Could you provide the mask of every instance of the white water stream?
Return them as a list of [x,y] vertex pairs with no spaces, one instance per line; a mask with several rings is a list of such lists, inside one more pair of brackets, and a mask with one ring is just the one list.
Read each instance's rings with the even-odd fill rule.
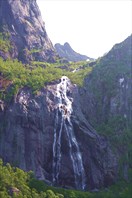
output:
[[82,158],[77,141],[74,133],[73,126],[71,121],[72,105],[72,98],[69,99],[67,95],[70,80],[65,76],[61,77],[61,81],[57,86],[56,95],[57,93],[57,103],[58,107],[56,111],[55,124],[54,134],[53,153],[53,182],[56,183],[58,182],[61,163],[60,165],[61,159],[61,141],[62,133],[65,132],[68,138],[69,152],[72,163],[74,174],[76,188],[81,189],[85,189],[85,174],[83,165]]

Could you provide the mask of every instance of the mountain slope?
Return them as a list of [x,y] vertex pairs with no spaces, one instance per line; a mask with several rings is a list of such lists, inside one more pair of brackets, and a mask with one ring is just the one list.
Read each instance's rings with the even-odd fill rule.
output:
[[76,61],[74,62],[80,61],[89,60],[87,59],[92,60],[92,58],[87,57],[89,56],[83,55],[82,55],[74,51],[69,44],[69,43],[66,42],[64,45],[58,44],[60,43],[55,44],[55,46],[54,46],[56,50],[60,57],[66,58],[68,61]]
[[[117,44],[103,57],[97,62],[96,66],[93,70],[91,74],[85,79],[84,87],[80,91],[81,100],[80,101],[83,112],[87,120],[89,120],[90,124],[95,127],[98,133],[105,135],[111,143],[111,144],[116,153],[117,152],[120,159],[119,170],[120,168],[120,176],[122,175],[128,181],[128,174],[131,168],[132,159],[131,154],[131,145],[132,133],[131,135],[132,127],[132,59],[132,35],[131,35],[121,43]],[[89,105],[83,105],[87,103]]]
[[[19,167],[26,171],[33,170],[38,179],[45,180],[48,184],[68,188],[74,188],[82,190],[91,190],[108,186],[115,182],[122,177],[129,181],[128,173],[131,167],[131,117],[132,109],[131,92],[132,88],[131,69],[131,35],[123,42],[114,46],[108,54],[94,62],[93,72],[88,61],[83,66],[73,63],[71,71],[69,68],[70,62],[65,65],[59,65],[59,61],[55,64],[51,64],[43,62],[30,62],[30,64],[23,64],[15,60],[9,60],[5,61],[0,58],[0,156],[5,162],[9,162],[15,166]],[[35,22],[40,15],[36,13],[36,1],[17,0],[4,0],[0,1],[2,31],[0,36],[1,47],[1,55],[5,59],[10,56],[12,58],[18,57],[21,60],[29,62],[33,60],[54,61],[54,52],[47,42],[47,47],[50,51],[41,54],[40,49],[32,48],[32,42],[37,41],[38,45],[44,44],[44,39],[40,44],[38,38],[40,33],[37,28],[39,26]],[[80,87],[70,81],[66,74],[77,80],[86,77],[84,84]],[[29,14],[33,18],[34,24],[32,32],[29,24],[25,27],[27,20],[25,17]],[[9,11],[7,17],[3,11],[6,7]],[[22,49],[22,53],[18,54],[20,46]],[[26,49],[26,56],[23,55],[24,49]],[[9,16],[12,16],[10,20]]]
[[[132,36],[130,36],[122,42],[118,44],[115,45],[105,56],[98,60],[96,66],[93,70],[92,72],[85,80],[84,88],[86,88],[86,92],[84,94],[84,99],[88,100],[94,103],[88,106],[87,105],[88,109],[84,109],[85,112],[92,124],[97,125],[96,124],[107,121],[109,117],[113,117],[115,113],[115,115],[120,115],[127,118],[126,120],[130,122],[132,110],[131,103],[131,97],[132,69],[132,64],[131,60],[132,54]],[[96,108],[91,110],[89,109],[94,105],[96,105]],[[92,100],[88,97],[93,97]]]
[[8,40],[9,40],[10,46],[8,50],[0,49],[0,55],[5,59],[9,57],[14,58],[19,58],[17,59],[24,61],[22,62],[27,62],[32,60],[47,61],[54,61],[54,59],[56,55],[55,51],[51,42],[47,35],[44,22],[42,20],[41,14],[37,5],[36,0],[1,0],[0,3],[0,23],[1,41],[2,39],[6,42]]

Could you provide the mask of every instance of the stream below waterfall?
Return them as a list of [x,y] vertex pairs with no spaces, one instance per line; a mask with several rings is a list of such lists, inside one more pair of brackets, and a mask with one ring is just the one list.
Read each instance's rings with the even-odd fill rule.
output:
[[70,81],[66,76],[62,76],[61,81],[57,86],[56,94],[57,100],[57,106],[55,118],[54,138],[53,147],[53,183],[57,184],[59,179],[60,170],[61,164],[61,154],[62,156],[61,150],[61,146],[62,142],[61,141],[62,137],[62,133],[66,133],[67,139],[68,139],[69,153],[71,159],[74,175],[75,185],[77,189],[81,189],[84,190],[85,188],[85,173],[83,165],[82,156],[80,151],[79,146],[74,133],[72,122],[71,123],[72,106],[73,99],[67,96],[67,94],[69,90],[69,85]]

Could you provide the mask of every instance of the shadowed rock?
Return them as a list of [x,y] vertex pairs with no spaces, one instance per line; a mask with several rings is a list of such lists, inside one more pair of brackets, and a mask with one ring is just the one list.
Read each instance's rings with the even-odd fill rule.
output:
[[[27,171],[33,170],[38,178],[52,183],[53,169],[53,151],[54,133],[56,112],[58,103],[57,90],[58,83],[55,83],[48,86],[40,92],[38,96],[33,96],[29,89],[27,88],[20,90],[14,101],[6,109],[0,113],[1,126],[0,151],[0,155],[5,162],[9,162]],[[76,141],[76,147],[73,146],[72,151],[70,151],[69,140],[72,136],[65,132],[65,127],[62,128],[62,134],[60,142],[61,150],[60,148],[61,156],[59,163],[59,173],[57,181],[54,185],[71,188],[77,188],[75,181],[75,171],[73,168],[73,160],[77,158],[71,158],[71,152],[78,152],[81,157],[85,173],[85,189],[92,189],[110,185],[116,180],[117,174],[117,159],[110,148],[109,143],[106,138],[99,136],[93,128],[89,124],[81,110],[78,88],[69,82],[68,81],[67,100],[72,99],[73,111],[70,116],[70,121],[65,119],[65,125],[67,125],[67,130],[71,130],[71,125]],[[58,119],[61,119],[61,114],[58,114]],[[72,144],[75,140],[70,140]],[[59,128],[59,121],[58,126]]]
[[45,29],[45,25],[42,19],[40,11],[37,5],[36,0],[1,0],[0,3],[0,31],[4,32],[3,33],[3,34],[8,33],[12,48],[9,53],[1,54],[2,58],[4,56],[5,59],[10,56],[13,58],[18,58],[18,59],[23,61],[24,62],[28,62],[32,60],[39,61],[48,61],[53,62],[56,56],[53,46],[47,34]]

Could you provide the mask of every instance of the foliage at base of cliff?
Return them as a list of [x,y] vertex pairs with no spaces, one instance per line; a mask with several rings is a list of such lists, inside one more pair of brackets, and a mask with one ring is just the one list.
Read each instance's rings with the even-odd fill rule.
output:
[[55,198],[131,198],[131,183],[127,183],[123,181],[118,183],[118,184],[112,186],[108,189],[103,190],[96,192],[87,192],[72,190],[67,190],[65,189],[52,187],[47,185],[42,181],[36,180],[32,172],[25,172],[19,168],[13,167],[8,163],[4,165],[2,160],[0,160],[0,197],[3,198]]
[[2,160],[0,160],[0,197],[3,198],[12,198],[10,197],[17,198],[63,198],[64,196],[60,194],[55,193],[51,190],[42,191],[38,192],[35,188],[30,188],[29,183],[31,183],[33,179],[34,181],[33,173],[31,172],[25,172],[22,170],[18,168],[13,168],[8,162],[4,167]]

